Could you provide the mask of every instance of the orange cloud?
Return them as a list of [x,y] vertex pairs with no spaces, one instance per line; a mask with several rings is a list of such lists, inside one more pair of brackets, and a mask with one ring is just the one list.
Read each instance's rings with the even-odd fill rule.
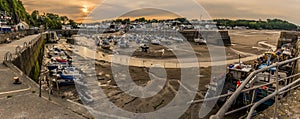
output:
[[[300,11],[300,7],[298,7],[300,0],[238,0],[195,0],[204,7],[213,18],[224,18],[237,19],[241,18],[254,19],[279,18],[287,20],[295,23],[300,24],[300,17],[297,11]],[[51,12],[56,13],[61,15],[65,15],[80,22],[84,20],[93,10],[95,8],[101,4],[104,0],[42,0],[22,0],[27,10],[30,12],[36,9],[42,12]],[[107,12],[121,9],[126,9],[126,7],[134,7],[138,8],[145,7],[152,1],[146,0],[138,0],[134,3],[126,3],[126,0],[120,1],[119,2],[124,2],[123,6],[113,6],[114,3],[111,3],[111,7],[107,7]],[[184,4],[178,4],[175,2],[168,2],[167,5],[174,8],[178,7],[185,8],[181,10],[191,11],[190,14],[194,14],[196,17],[201,15],[197,12],[193,11],[193,8],[188,6],[184,7]],[[153,14],[151,15],[143,15],[147,16],[160,18],[166,15],[164,13],[163,15],[157,14]],[[161,4],[158,2],[154,4]]]

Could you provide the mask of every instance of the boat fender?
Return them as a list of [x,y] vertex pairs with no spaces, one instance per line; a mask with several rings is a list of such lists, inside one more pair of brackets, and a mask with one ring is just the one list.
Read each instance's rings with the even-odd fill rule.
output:
[[241,84],[241,83],[238,79],[237,84],[237,89]]

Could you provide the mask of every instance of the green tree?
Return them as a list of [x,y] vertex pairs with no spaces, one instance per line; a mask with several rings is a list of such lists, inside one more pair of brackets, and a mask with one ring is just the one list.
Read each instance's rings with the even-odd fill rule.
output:
[[36,27],[40,26],[40,23],[38,23],[40,18],[39,11],[35,10],[34,10],[28,18],[29,20],[29,24],[32,25]]
[[[62,28],[62,24],[66,24],[66,22],[70,20],[68,17],[64,16],[60,16],[56,14],[51,13],[47,13],[42,15],[39,14],[39,11],[35,10],[30,14],[27,13],[25,9],[21,0],[0,0],[0,11],[5,11],[5,12],[7,15],[12,17],[12,20],[8,22],[11,24],[16,24],[20,22],[20,21],[24,21],[30,25],[31,26],[33,26],[38,27],[42,25],[50,29],[60,29]],[[72,24],[76,24],[74,20]]]
[[73,20],[69,20],[69,24],[67,25],[71,25],[71,27],[76,29],[77,27],[78,29],[78,24]]
[[133,21],[138,22],[146,22],[146,19],[143,17],[141,18],[136,19]]
[[8,15],[12,17],[12,20],[13,24],[16,24],[20,22],[21,20],[26,22],[29,23],[29,19],[28,18],[29,14],[26,11],[21,1],[19,0],[0,0],[0,9],[1,11],[5,11],[7,14]]
[[278,19],[267,19],[266,21],[258,20],[259,21],[253,20],[236,20],[220,19],[216,19],[215,22],[217,22],[217,26],[229,26],[233,27],[238,26],[243,26],[247,27],[251,29],[269,29],[286,30],[297,30],[297,25],[290,23],[287,21],[282,20]]
[[115,22],[118,23],[122,23],[123,20],[121,19],[116,19]]
[[69,19],[67,16],[61,16],[60,18],[62,22],[63,25],[65,25]]
[[157,23],[159,21],[157,19],[153,19],[149,22],[153,23]]
[[125,18],[122,22],[122,24],[129,24],[130,23],[130,19],[128,17],[126,20]]
[[31,14],[32,19],[34,20],[38,20],[40,16],[39,13],[39,11],[38,10],[34,10]]

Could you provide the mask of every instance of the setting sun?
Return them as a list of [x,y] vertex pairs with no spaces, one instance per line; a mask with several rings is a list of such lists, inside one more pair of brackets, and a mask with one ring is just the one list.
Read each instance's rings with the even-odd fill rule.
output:
[[88,11],[88,7],[85,5],[83,5],[82,12],[87,13]]

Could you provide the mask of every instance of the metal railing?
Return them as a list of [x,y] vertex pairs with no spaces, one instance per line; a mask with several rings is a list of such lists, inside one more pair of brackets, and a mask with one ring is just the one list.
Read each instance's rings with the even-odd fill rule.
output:
[[[300,82],[300,78],[298,78],[298,79],[290,84],[271,94],[257,102],[252,106],[249,113],[248,114],[247,119],[251,119],[252,115],[253,114],[256,107],[257,107],[266,101],[281,94],[296,88],[300,86],[299,83],[297,86],[292,87],[292,86]],[[277,118],[277,114],[278,104],[277,105],[278,100],[276,100],[274,112],[274,117],[275,119]],[[291,86],[292,88],[290,88]]]
[[[227,94],[227,96],[229,95],[230,97],[216,114],[211,116],[210,118],[213,119],[219,119],[223,118],[226,114],[233,113],[233,111],[226,113],[233,103],[242,92],[244,92],[256,89],[262,86],[257,86],[256,86],[249,89],[243,90],[250,81],[252,81],[253,77],[257,74],[261,72],[263,72],[271,68],[275,67],[279,68],[278,67],[298,60],[300,57],[297,57],[292,59],[277,63],[266,67],[255,71],[250,74],[237,89],[233,94]],[[278,70],[276,72],[276,80],[275,82],[271,82],[267,84],[265,84],[261,85],[264,86],[270,84],[276,83],[276,90],[275,90],[277,93],[282,90],[280,89],[281,90],[278,89],[279,81],[282,81],[287,79],[292,78],[299,75],[300,74],[298,74],[288,77],[281,79],[278,78]],[[256,103],[252,103],[243,107],[247,108],[250,107],[255,104],[258,104]],[[276,100],[275,103],[279,102],[278,101],[278,96],[279,95],[275,94],[276,98],[274,99]],[[235,112],[240,110],[234,110]],[[286,86],[291,86],[289,85],[288,85]],[[295,82],[291,83],[292,84]],[[277,113],[276,111],[275,113]]]
[[15,48],[15,52],[13,53],[11,53],[11,51],[6,52],[4,56],[4,60],[3,61],[7,62],[11,62],[17,57],[24,52],[27,48],[32,47],[39,41],[42,36],[40,33],[38,36],[28,42],[24,42],[23,45],[24,46],[18,46]]
[[[232,95],[234,93],[227,93],[229,94],[224,94],[219,96],[203,99],[193,101],[188,103],[188,104],[192,103],[190,104],[198,103],[202,103],[206,101],[210,101],[217,100],[221,98],[226,98]],[[276,81],[273,81],[265,84],[257,85],[253,87],[246,89],[242,90],[241,93],[245,93],[246,92],[255,90],[261,88],[263,86],[270,85],[276,83]],[[226,113],[225,112],[225,116],[228,115],[235,113],[244,109],[246,109],[254,105],[254,101],[252,99],[252,103],[239,108]],[[279,82],[280,82],[293,78],[297,76],[300,76],[300,73],[298,73],[293,75],[280,79]],[[254,93],[256,92],[251,92]],[[284,93],[283,91],[282,93]]]

